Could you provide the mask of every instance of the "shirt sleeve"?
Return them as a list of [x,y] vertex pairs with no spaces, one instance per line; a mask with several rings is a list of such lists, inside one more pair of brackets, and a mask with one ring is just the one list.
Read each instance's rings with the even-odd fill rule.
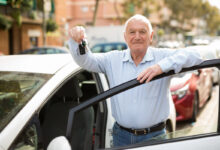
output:
[[183,48],[185,49],[175,50],[167,50],[166,55],[164,57],[166,58],[161,59],[158,63],[161,68],[163,72],[167,72],[171,70],[174,70],[176,74],[177,73],[180,72],[182,69],[183,68],[189,67],[200,64],[203,60],[199,53],[196,51],[191,49]]
[[89,71],[95,72],[106,73],[105,66],[105,65],[107,62],[107,58],[108,58],[106,54],[104,54],[98,53],[94,54],[90,51],[88,47],[86,48],[88,49],[86,53],[84,55],[80,55],[79,52],[78,43],[76,42],[72,39],[71,38],[68,42],[69,48],[70,48],[70,52],[73,58],[78,65],[85,69]]

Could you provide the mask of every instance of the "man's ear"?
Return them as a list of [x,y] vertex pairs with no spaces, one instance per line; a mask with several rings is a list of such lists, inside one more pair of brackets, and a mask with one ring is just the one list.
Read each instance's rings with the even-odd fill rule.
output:
[[126,36],[126,32],[124,32],[124,39],[127,44]]
[[152,45],[153,41],[153,37],[154,33],[153,30],[150,36],[150,42]]

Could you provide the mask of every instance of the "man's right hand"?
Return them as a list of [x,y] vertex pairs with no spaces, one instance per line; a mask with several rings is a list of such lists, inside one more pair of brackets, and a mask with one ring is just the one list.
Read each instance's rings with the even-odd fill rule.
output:
[[79,44],[80,44],[82,40],[86,37],[85,30],[85,28],[81,26],[77,26],[75,27],[74,27],[69,30],[69,34],[70,38],[71,38]]

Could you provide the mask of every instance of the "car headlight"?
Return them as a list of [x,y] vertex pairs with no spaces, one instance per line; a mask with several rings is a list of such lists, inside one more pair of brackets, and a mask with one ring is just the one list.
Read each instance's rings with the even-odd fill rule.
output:
[[186,95],[189,88],[189,84],[186,85],[182,88],[175,91],[172,91],[171,94],[173,95],[177,95],[178,97],[178,99],[180,99],[184,97]]

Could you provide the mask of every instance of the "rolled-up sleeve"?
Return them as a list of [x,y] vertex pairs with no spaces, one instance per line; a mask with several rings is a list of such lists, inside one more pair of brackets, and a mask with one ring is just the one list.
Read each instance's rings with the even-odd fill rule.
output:
[[199,53],[194,50],[188,49],[185,48],[185,49],[169,51],[165,54],[169,56],[166,56],[158,62],[158,63],[161,68],[163,72],[167,72],[171,70],[174,70],[176,74],[177,73],[180,72],[182,69],[183,68],[189,67],[200,64],[203,60]]
[[73,58],[78,65],[85,69],[89,71],[95,72],[99,72],[104,73],[106,72],[105,67],[106,69],[106,63],[109,61],[107,60],[108,56],[107,55],[102,53],[103,54],[99,53],[93,54],[89,49],[84,55],[80,55],[79,53],[78,42],[77,44],[74,40],[70,39],[68,42],[69,48],[70,48],[70,52]]

